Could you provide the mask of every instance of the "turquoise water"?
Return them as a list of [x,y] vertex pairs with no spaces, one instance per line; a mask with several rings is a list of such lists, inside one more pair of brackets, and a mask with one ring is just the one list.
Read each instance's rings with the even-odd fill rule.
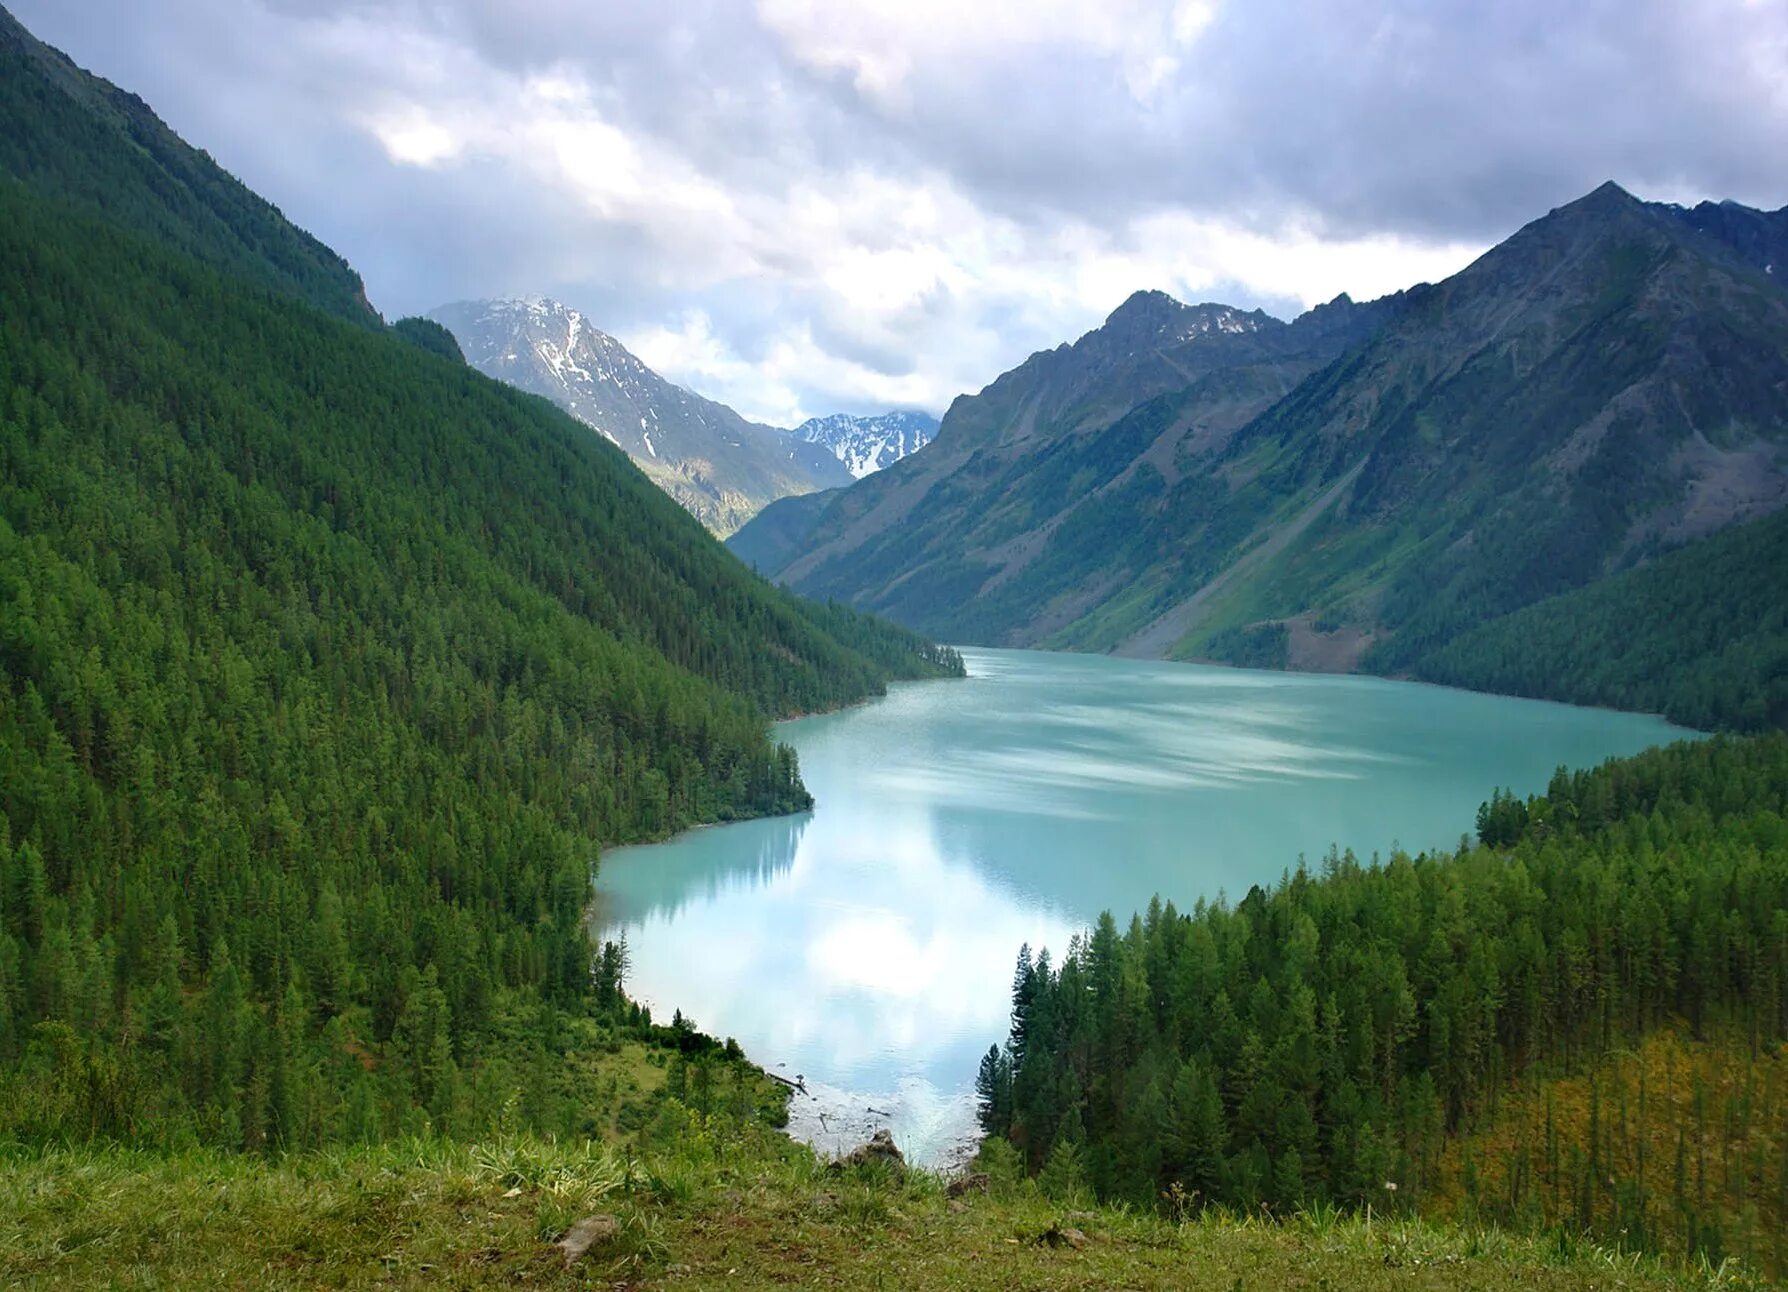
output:
[[803,1075],[814,1095],[793,1101],[791,1130],[826,1149],[849,1145],[883,1124],[921,1160],[944,1161],[972,1134],[972,1079],[981,1054],[1005,1033],[1012,971],[1020,944],[1060,950],[1107,907],[1124,923],[1156,893],[1188,910],[1198,898],[1236,898],[1335,845],[1362,855],[1455,846],[1494,786],[1539,793],[1557,765],[1583,766],[1685,735],[1660,719],[1363,678],[1247,671],[1052,653],[968,649],[968,679],[899,685],[884,699],[842,712],[780,724],[818,804],[809,815],[695,830],[668,843],[610,851],[600,864],[595,909],[603,937],[625,936],[631,961],[629,991],[663,1019],[678,1007],[706,1031],[735,1038],[770,1071]]

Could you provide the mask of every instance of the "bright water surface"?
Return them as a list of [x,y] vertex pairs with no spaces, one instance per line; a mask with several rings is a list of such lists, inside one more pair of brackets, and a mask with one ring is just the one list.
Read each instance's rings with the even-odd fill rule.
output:
[[815,1096],[793,1100],[791,1131],[829,1150],[847,1147],[883,1124],[921,1161],[945,1162],[973,1132],[972,1084],[979,1057],[1005,1033],[1014,960],[1022,942],[1059,952],[1107,907],[1124,923],[1157,892],[1187,911],[1199,897],[1240,896],[1334,845],[1360,854],[1452,847],[1472,826],[1477,805],[1497,786],[1540,793],[1557,765],[1584,766],[1685,735],[1659,719],[1363,678],[1248,671],[1051,653],[968,649],[968,679],[897,685],[883,701],[779,725],[818,804],[810,815],[696,830],[669,842],[606,853],[597,880],[596,916],[606,938],[624,934],[632,962],[628,990],[663,1020],[677,1007],[706,1031],[735,1038],[771,1072],[804,1075]]

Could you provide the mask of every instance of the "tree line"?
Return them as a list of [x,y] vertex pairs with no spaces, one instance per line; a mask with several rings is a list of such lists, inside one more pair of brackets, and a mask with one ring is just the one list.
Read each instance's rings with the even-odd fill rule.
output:
[[[1336,853],[1234,903],[1199,901],[1188,915],[1158,899],[1121,929],[1109,912],[1060,954],[1019,952],[1009,1038],[985,1056],[977,1083],[984,1129],[1013,1143],[1033,1171],[1150,1206],[1166,1198],[1274,1212],[1325,1203],[1385,1210],[1426,1206],[1438,1193],[1440,1159],[1451,1138],[1484,1120],[1513,1080],[1576,1069],[1678,1021],[1694,1037],[1739,1037],[1746,1052],[1769,1052],[1788,1031],[1788,736],[1683,743],[1584,771],[1558,771],[1545,794],[1522,802],[1499,792],[1478,816],[1482,838],[1455,851],[1370,862]],[[1599,1175],[1594,1147],[1576,1144],[1576,1191],[1617,1187]],[[1768,1193],[1788,1199],[1788,1157],[1762,1166]],[[1703,1248],[1720,1217],[1698,1215]],[[1788,1108],[1766,1112],[1787,1133]]]

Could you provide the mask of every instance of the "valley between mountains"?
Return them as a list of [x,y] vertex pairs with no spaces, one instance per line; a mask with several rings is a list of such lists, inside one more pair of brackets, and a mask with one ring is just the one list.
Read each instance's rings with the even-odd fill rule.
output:
[[[1253,6],[1177,6],[1141,34],[1093,6],[1037,27],[1028,7],[933,15],[909,6],[652,6],[340,5],[26,2],[83,57],[150,72],[195,140],[227,110],[223,72],[254,93],[208,144],[258,162],[288,214],[118,86],[0,12],[0,1284],[9,1287],[1149,1287],[1765,1289],[1788,1277],[1788,208],[1654,203],[1609,182],[1531,218],[1454,275],[1365,301],[1342,294],[1292,317],[1140,287],[1079,339],[1039,351],[932,418],[916,351],[884,343],[949,320],[947,276],[904,240],[984,217],[973,250],[1074,275],[1093,221],[1037,235],[1079,183],[1121,208],[1115,129],[1084,113],[1097,166],[1042,165],[1057,98],[1080,105],[1079,71],[1114,78],[1151,124],[1189,92],[1199,51],[1260,20]],[[843,382],[786,385],[775,427],[659,374],[701,383],[646,316],[679,290],[771,314],[805,303],[853,354]],[[559,214],[486,197],[497,175],[523,191],[561,166],[583,227],[634,218],[638,266],[557,240],[566,282],[516,283]],[[997,68],[998,146],[984,155],[949,102],[906,92],[937,66],[966,78]],[[939,111],[964,173],[885,185]],[[1668,169],[1713,149],[1708,117],[1681,113],[1683,141],[1623,129]],[[609,332],[541,288],[621,302],[653,298]],[[1427,59],[1399,63],[1390,116],[1421,123]],[[1609,10],[1590,65],[1654,31]],[[390,321],[366,282],[430,301],[460,302]],[[745,211],[727,195],[742,174],[786,188]],[[968,64],[928,42],[944,31],[1000,50]],[[713,68],[764,80],[769,97],[721,92]],[[1438,182],[1424,174],[1387,187],[1418,207]],[[350,237],[367,275],[300,222]],[[442,249],[501,243],[475,273]],[[1466,182],[1444,200],[1508,213]],[[579,42],[619,61],[586,79]],[[802,184],[816,157],[848,183]]]
[[843,486],[922,448],[936,430],[935,418],[911,411],[862,416],[838,414],[808,420],[790,431],[750,421],[729,408],[661,378],[614,338],[596,329],[577,310],[543,298],[467,302],[441,307],[427,317],[452,333],[466,362],[482,373],[557,404],[627,454],[643,473],[720,537],[728,536],[773,500]]
[[[1453,278],[1364,304],[1341,297],[1288,323],[1211,304],[1187,306],[1159,292],[1139,292],[1079,341],[1039,354],[948,409],[934,445],[848,489],[775,503],[729,541],[742,558],[803,594],[847,601],[948,640],[1427,678],[1597,703],[1651,705],[1691,723],[1779,722],[1785,701],[1778,607],[1788,598],[1775,518],[1788,500],[1788,291],[1788,214],[1720,204],[1687,209],[1643,202],[1610,183],[1520,229]],[[1613,676],[1589,686],[1564,641],[1551,680],[1504,666],[1507,617],[1543,601],[1548,621],[1599,634],[1605,580],[1650,589],[1645,570],[1666,559],[1678,576],[1735,554],[1766,589],[1700,580],[1698,609],[1718,619],[1733,678],[1672,687],[1659,673],[1693,651],[1672,641],[1684,617],[1640,615]]]

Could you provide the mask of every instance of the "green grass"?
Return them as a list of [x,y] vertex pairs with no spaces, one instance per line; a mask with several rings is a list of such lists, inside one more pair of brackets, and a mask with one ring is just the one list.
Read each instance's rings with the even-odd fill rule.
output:
[[[720,1132],[692,1115],[672,1150],[639,1158],[618,1147],[511,1139],[470,1147],[425,1142],[295,1155],[278,1161],[206,1151],[167,1156],[104,1148],[0,1153],[0,1285],[19,1288],[584,1287],[593,1285],[719,1287],[798,1285],[874,1288],[1397,1288],[1648,1289],[1756,1286],[1738,1267],[1673,1271],[1640,1258],[1572,1241],[1323,1212],[1285,1220],[1210,1214],[1184,1221],[1121,1210],[1086,1210],[1051,1200],[1029,1182],[1001,1181],[987,1194],[950,1201],[939,1178],[920,1172],[834,1171],[764,1131]],[[552,1244],[576,1218],[594,1211],[615,1215],[621,1231],[569,1272]],[[1090,1239],[1081,1250],[1038,1241],[1052,1226],[1077,1227]]]

